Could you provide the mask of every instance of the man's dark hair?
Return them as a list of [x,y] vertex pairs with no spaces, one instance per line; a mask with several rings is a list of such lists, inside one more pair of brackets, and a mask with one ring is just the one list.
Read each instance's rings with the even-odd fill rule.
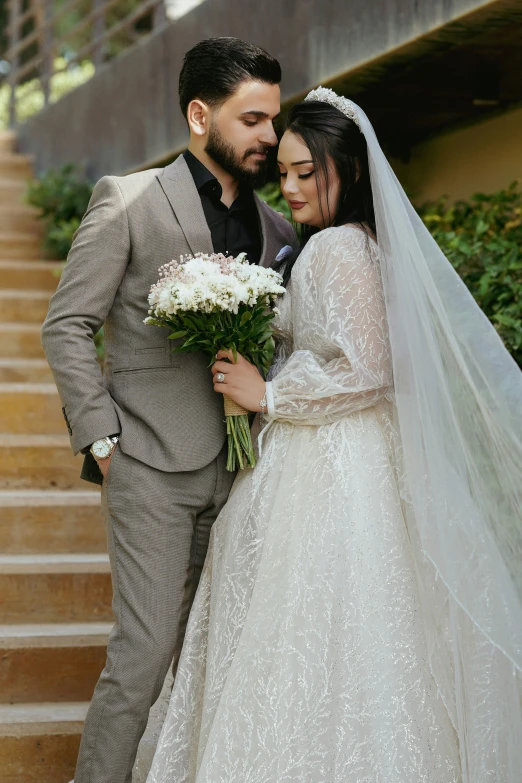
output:
[[179,84],[179,96],[181,110],[186,118],[189,103],[195,99],[200,99],[213,108],[222,104],[234,93],[242,82],[248,79],[274,84],[279,84],[281,80],[281,68],[278,61],[264,50],[254,45],[233,37],[220,37],[203,40],[186,53],[180,75]]

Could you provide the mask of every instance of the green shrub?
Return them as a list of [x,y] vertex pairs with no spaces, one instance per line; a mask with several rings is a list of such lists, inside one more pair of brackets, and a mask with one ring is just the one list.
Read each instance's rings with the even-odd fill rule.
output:
[[433,203],[426,204],[419,209],[420,216],[469,289],[479,305],[494,325],[503,341],[517,363],[522,366],[522,193],[516,181],[507,189],[491,194],[476,194],[468,201],[460,201],[450,206],[444,197]]
[[286,200],[283,196],[278,182],[270,182],[260,189],[257,192],[261,199],[267,203],[271,207],[285,216],[289,221],[291,218],[291,211]]
[[84,178],[81,168],[70,163],[57,170],[50,170],[42,177],[29,183],[26,199],[28,203],[40,209],[42,218],[45,224],[44,245],[45,254],[49,257],[55,259],[66,259],[71,245],[74,233],[78,227],[87,208],[92,192],[93,186]]

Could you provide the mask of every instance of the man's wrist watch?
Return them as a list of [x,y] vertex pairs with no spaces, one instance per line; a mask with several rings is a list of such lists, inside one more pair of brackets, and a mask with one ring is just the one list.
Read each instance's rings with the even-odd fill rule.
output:
[[110,457],[115,447],[119,440],[119,436],[109,436],[98,440],[93,443],[90,449],[91,454],[93,455],[95,459],[100,460],[106,459]]

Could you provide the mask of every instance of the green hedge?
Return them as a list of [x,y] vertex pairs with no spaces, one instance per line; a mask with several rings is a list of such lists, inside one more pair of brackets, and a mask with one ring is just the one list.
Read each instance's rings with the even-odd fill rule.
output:
[[[425,224],[469,289],[481,308],[492,322],[514,359],[522,368],[522,192],[517,181],[508,188],[491,194],[476,194],[467,201],[459,201],[451,205],[445,197],[436,202],[424,204],[418,211]],[[285,202],[277,185],[270,184],[259,193],[274,209],[288,214]]]
[[45,224],[44,245],[44,253],[48,258],[62,260],[66,259],[72,243],[73,235],[79,226],[87,208],[93,189],[93,185],[87,181],[81,168],[72,164],[68,164],[57,170],[49,170],[44,176],[29,183],[26,199],[28,203],[38,208]]
[[492,194],[476,194],[468,201],[460,201],[448,206],[446,198],[423,206],[418,212],[430,231],[470,290],[479,305],[494,325],[506,346],[519,365],[522,366],[522,193],[516,181],[508,188]]
[[[508,188],[492,194],[476,194],[468,201],[459,201],[451,206],[445,198],[418,208],[420,216],[483,310],[489,318],[518,364],[522,367],[522,193],[516,181]],[[27,200],[40,209],[46,228],[44,243],[46,255],[51,258],[66,259],[74,233],[80,223],[92,192],[92,184],[86,181],[79,167],[68,165],[50,172],[30,185]],[[289,208],[282,196],[278,184],[270,183],[259,191],[259,195],[274,208],[289,218]],[[99,352],[104,351],[101,343]]]

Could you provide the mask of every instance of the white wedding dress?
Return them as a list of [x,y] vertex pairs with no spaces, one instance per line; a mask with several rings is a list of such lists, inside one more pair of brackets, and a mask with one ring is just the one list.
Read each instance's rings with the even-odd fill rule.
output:
[[294,267],[289,291],[279,302],[277,355],[268,390],[268,412],[258,467],[239,473],[228,502],[214,525],[209,552],[191,615],[176,680],[147,783],[459,783],[461,776],[457,735],[429,668],[427,646],[430,619],[421,608],[420,594],[433,577],[427,570],[419,581],[399,488],[399,444],[393,416],[394,400],[389,346],[377,246],[360,228],[348,226],[327,229],[312,237]]

